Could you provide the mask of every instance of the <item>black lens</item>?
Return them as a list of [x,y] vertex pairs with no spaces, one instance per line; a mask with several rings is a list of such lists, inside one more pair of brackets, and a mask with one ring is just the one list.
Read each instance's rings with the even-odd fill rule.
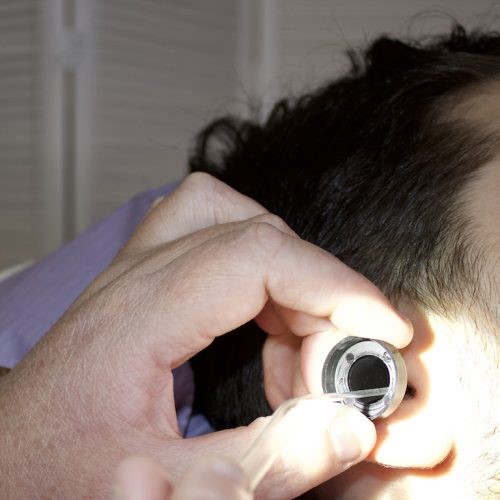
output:
[[[389,371],[384,362],[376,356],[363,356],[356,360],[352,365],[348,374],[348,383],[350,390],[359,390],[377,388],[384,388],[389,386],[390,382],[390,376]],[[361,400],[366,406],[381,399],[383,396],[374,396],[376,397],[364,398]]]

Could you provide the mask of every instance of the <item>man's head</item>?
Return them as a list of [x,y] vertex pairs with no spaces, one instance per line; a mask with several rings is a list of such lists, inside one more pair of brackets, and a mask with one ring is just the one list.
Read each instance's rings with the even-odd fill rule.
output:
[[[402,353],[408,367],[410,392],[400,408],[390,417],[377,423],[379,441],[371,457],[375,463],[414,470],[391,470],[363,463],[331,486],[339,498],[376,498],[391,480],[394,498],[419,498],[428,483],[450,489],[447,479],[473,486],[475,495],[497,486],[489,479],[498,473],[499,358],[500,210],[500,34],[467,34],[457,27],[450,35],[424,44],[404,43],[382,36],[362,54],[350,54],[352,65],[350,73],[297,100],[278,103],[264,124],[227,118],[216,121],[201,133],[191,161],[191,169],[209,171],[283,218],[302,238],[321,246],[373,281],[414,323],[415,339]],[[283,339],[267,338],[252,323],[214,343],[193,361],[197,388],[197,404],[217,428],[246,424],[293,395],[317,389],[316,382],[305,380],[297,367],[308,359],[301,342],[284,334]],[[327,333],[313,355],[324,357],[343,332]]]

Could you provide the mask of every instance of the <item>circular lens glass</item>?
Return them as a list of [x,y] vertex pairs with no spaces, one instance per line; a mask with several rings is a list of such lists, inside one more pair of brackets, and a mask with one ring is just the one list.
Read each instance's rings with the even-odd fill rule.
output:
[[[390,381],[390,376],[388,368],[382,360],[376,356],[363,356],[358,359],[352,364],[348,374],[348,384],[350,390],[355,390],[372,389],[382,387],[389,387]],[[380,400],[383,396],[376,396],[371,398],[364,398],[363,403],[370,404]]]

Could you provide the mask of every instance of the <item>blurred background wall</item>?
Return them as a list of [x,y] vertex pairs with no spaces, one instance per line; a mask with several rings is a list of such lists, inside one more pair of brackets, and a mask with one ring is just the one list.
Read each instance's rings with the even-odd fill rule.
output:
[[320,80],[340,74],[347,66],[343,53],[346,48],[362,46],[376,35],[386,32],[402,36],[419,36],[447,31],[452,23],[446,13],[468,27],[499,28],[497,0],[483,0],[37,0],[0,0],[0,268],[40,257],[106,215],[126,199],[143,190],[180,179],[186,172],[187,151],[196,132],[211,119],[226,112],[248,114],[248,103],[259,103],[262,117],[277,97],[311,88]]

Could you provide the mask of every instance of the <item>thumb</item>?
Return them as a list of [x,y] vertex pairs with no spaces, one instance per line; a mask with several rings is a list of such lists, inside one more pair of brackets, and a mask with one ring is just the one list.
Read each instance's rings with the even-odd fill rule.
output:
[[[256,490],[256,496],[266,498],[293,498],[298,496],[363,460],[369,453],[375,444],[376,436],[375,428],[372,422],[355,409],[329,401],[306,398],[285,414],[277,426],[273,424],[266,428],[272,417],[260,418],[248,426],[214,433],[182,441],[184,453],[189,456],[189,463],[197,461],[199,456],[216,455],[225,456],[242,465],[251,483],[255,472],[255,464],[264,463],[272,453],[275,457],[272,466]],[[251,453],[251,460],[242,459],[257,439],[259,439]]]

